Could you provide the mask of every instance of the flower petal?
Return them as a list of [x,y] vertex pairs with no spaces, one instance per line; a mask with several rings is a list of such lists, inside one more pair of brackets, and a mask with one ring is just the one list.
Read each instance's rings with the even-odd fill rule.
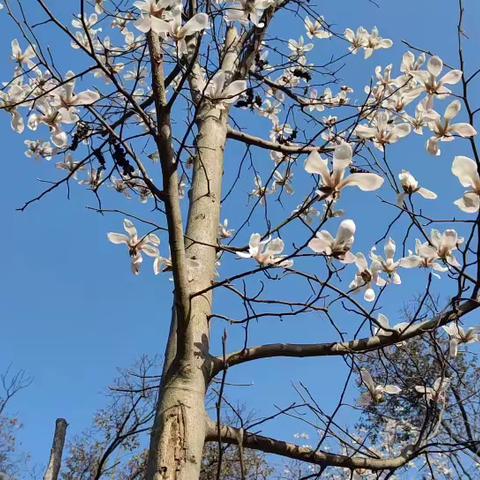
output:
[[373,289],[373,288],[370,287],[366,289],[364,295],[364,300],[368,302],[371,302],[375,300],[375,293]]
[[384,391],[389,394],[394,394],[392,395],[398,394],[401,392],[401,388],[395,385],[387,385],[384,387]]
[[267,245],[265,249],[265,254],[268,255],[277,255],[283,252],[284,248],[284,243],[282,239],[278,238],[271,240]]
[[131,238],[137,236],[137,230],[132,222],[128,219],[124,219],[123,225],[125,230]]
[[451,170],[454,175],[457,176],[462,186],[467,187],[473,187],[475,184],[480,183],[479,172],[478,174],[476,162],[468,157],[464,156],[456,156],[453,161]]
[[159,256],[159,251],[155,246],[145,243],[143,243],[141,247],[141,250],[147,255],[151,257],[155,258]]
[[237,80],[232,82],[223,90],[222,94],[222,98],[224,103],[230,103],[234,102],[241,93],[247,90],[247,82],[244,80]]
[[405,257],[399,260],[399,266],[403,268],[418,268],[422,263],[422,259],[420,256],[416,255],[410,255],[407,257]]
[[417,193],[426,199],[430,199],[432,200],[437,198],[437,194],[425,188],[422,187],[417,190]]
[[330,172],[327,165],[327,160],[322,158],[318,152],[315,150],[310,153],[305,163],[305,169],[307,173],[320,175],[324,184],[327,184],[330,177]]
[[437,56],[432,56],[429,60],[427,66],[428,71],[434,76],[437,77],[441,72],[443,68],[443,63],[442,59]]
[[449,121],[453,119],[453,118],[457,116],[461,109],[461,104],[459,100],[455,100],[449,104],[445,111],[444,118]]
[[182,28],[185,36],[193,35],[192,34],[209,28],[209,16],[205,13],[198,13],[191,18]]
[[382,186],[384,182],[383,178],[376,174],[370,173],[355,173],[346,178],[338,188],[342,188],[348,186],[357,186],[360,190],[365,191],[373,191],[378,189]]
[[470,124],[468,123],[458,123],[450,125],[449,130],[455,134],[456,134],[464,138],[475,136],[477,133],[476,129]]
[[129,239],[126,235],[112,232],[111,232],[107,234],[107,236],[110,242],[114,244],[128,244]]
[[451,70],[451,71],[444,75],[441,79],[441,83],[446,84],[454,84],[458,83],[461,79],[464,73],[460,70]]
[[336,237],[336,243],[341,244],[349,243],[354,235],[356,230],[356,226],[353,220],[347,219],[341,222],[338,229]]
[[136,28],[143,33],[146,33],[150,31],[151,27],[151,17],[149,16],[140,16],[138,20],[134,23],[135,28]]
[[[171,25],[170,23],[153,16],[150,17],[151,29],[152,31],[157,34],[166,34],[171,32]],[[136,26],[138,30],[139,29],[137,24]]]
[[333,158],[333,166],[334,170],[340,169],[344,169],[349,166],[352,160],[352,147],[347,143],[343,143],[336,147],[334,151]]
[[477,194],[473,192],[465,193],[464,196],[453,203],[466,213],[475,213],[479,211],[480,207],[480,198]]

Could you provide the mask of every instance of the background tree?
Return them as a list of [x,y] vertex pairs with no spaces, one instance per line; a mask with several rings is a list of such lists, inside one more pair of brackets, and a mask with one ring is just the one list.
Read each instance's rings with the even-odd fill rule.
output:
[[31,381],[23,370],[12,373],[10,366],[6,372],[0,375],[0,385],[1,389],[0,402],[0,479],[2,474],[6,478],[16,476],[20,470],[20,468],[27,458],[25,454],[19,450],[17,439],[17,430],[22,427],[19,419],[13,416],[7,414],[7,406],[20,391],[28,386]]
[[[456,341],[449,326],[444,329],[386,349],[376,354],[368,354],[363,358],[359,357],[359,367],[367,368],[380,384],[393,383],[402,387],[403,393],[392,397],[391,401],[375,404],[368,402],[367,407],[359,424],[359,428],[367,432],[372,442],[392,448],[396,445],[406,444],[416,432],[423,428],[426,415],[435,418],[437,450],[432,456],[427,452],[418,460],[424,478],[476,478],[480,459],[479,410],[479,399],[478,384],[479,372],[477,354],[468,349],[466,344],[455,345]],[[419,397],[418,386],[431,385],[442,375],[450,379],[445,408],[439,412],[435,403],[426,398]],[[412,315],[416,305],[405,311],[407,321]],[[433,314],[436,310],[437,300],[432,299],[430,307]],[[478,341],[476,330],[471,339],[472,343]]]
[[[78,437],[71,439],[68,443],[67,453],[61,478],[65,480],[116,479],[129,480],[140,479],[144,476],[147,452],[144,448],[155,412],[155,392],[157,380],[155,361],[144,357],[131,369],[123,371],[108,391],[109,403],[96,413],[91,428]],[[218,445],[211,443],[206,445],[203,456],[200,480],[216,479],[220,467],[220,478],[224,480],[233,480],[238,478],[243,467],[243,475],[246,480],[269,480],[275,469],[268,463],[264,455],[248,449],[242,450],[241,460],[238,446],[222,445],[220,463]],[[235,419],[228,417],[229,422],[235,424]]]
[[[22,2],[7,1],[4,7],[22,35],[12,41],[13,76],[2,88],[0,108],[10,114],[12,129],[18,133],[35,132],[26,140],[27,156],[55,161],[58,175],[42,192],[23,204],[22,211],[63,186],[70,193],[76,183],[91,191],[97,213],[122,214],[125,233],[108,232],[109,241],[126,249],[133,274],[141,273],[146,256],[153,258],[153,273],[173,279],[163,283],[163,291],[172,291],[172,315],[144,475],[147,480],[194,480],[200,477],[205,442],[218,445],[217,478],[221,476],[223,445],[232,445],[311,464],[309,475],[391,477],[416,459],[447,450],[466,451],[471,444],[438,436],[448,408],[452,379],[442,356],[436,355],[436,379],[415,377],[403,384],[385,383],[358,362],[368,351],[381,354],[394,345],[423,337],[435,340],[437,330],[446,325],[461,344],[467,340],[459,325],[478,307],[479,261],[480,158],[475,144],[477,107],[471,103],[470,89],[479,79],[479,70],[466,68],[464,57],[463,2],[458,2],[458,62],[450,67],[437,53],[411,46],[394,64],[375,68],[373,81],[365,77],[363,94],[340,82],[340,70],[357,54],[367,59],[394,45],[376,29],[332,27],[316,7],[297,0],[242,0],[236,3],[166,0],[81,2],[74,21],[62,18],[46,0],[34,0],[26,10]],[[239,418],[239,426],[222,423],[222,412],[232,393],[230,377],[255,361],[278,358],[339,357],[344,362],[345,382],[333,412],[325,410],[306,384],[297,386],[299,402],[276,406],[272,414],[252,423]],[[380,452],[360,431],[353,435],[337,416],[350,407],[348,397],[357,372],[367,390],[364,400],[375,405],[415,391],[426,404],[406,440]],[[106,424],[96,450],[134,438],[148,416],[136,415],[133,396],[118,416],[100,415],[98,422]],[[315,443],[307,446],[263,435],[261,430],[279,418],[296,420],[316,431]],[[107,464],[88,450],[81,445],[77,457],[87,457],[85,476],[115,474],[115,462]],[[420,302],[407,323],[390,322],[394,303],[420,293]],[[453,158],[434,159],[436,174],[420,181],[413,152]],[[275,320],[294,325],[295,331],[279,327],[266,341],[255,336],[255,325]],[[57,54],[48,44],[68,41],[76,52],[75,60]],[[409,139],[413,148],[400,165],[390,158]],[[442,305],[432,312],[428,301],[440,289],[448,294]],[[214,412],[207,411],[205,400],[211,391],[217,395]],[[314,47],[328,44],[333,52],[316,58]],[[124,207],[126,199],[136,200],[147,208]],[[268,119],[268,127],[256,129],[257,116]],[[424,148],[413,137],[424,133],[429,137]],[[249,209],[238,208],[250,199]]]

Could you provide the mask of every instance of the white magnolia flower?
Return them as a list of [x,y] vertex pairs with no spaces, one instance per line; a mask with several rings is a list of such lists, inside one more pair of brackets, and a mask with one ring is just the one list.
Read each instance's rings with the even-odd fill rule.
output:
[[261,234],[255,233],[251,235],[249,243],[249,252],[237,252],[237,255],[242,258],[253,258],[262,266],[277,266],[289,268],[293,265],[293,261],[289,260],[283,260],[284,256],[279,255],[284,251],[284,244],[283,240],[279,238],[273,239],[269,237],[264,240],[261,240]]
[[26,156],[30,158],[32,157],[36,159],[42,159],[50,160],[56,152],[56,150],[49,142],[45,142],[41,140],[25,140],[24,143],[28,148],[28,149],[25,153]]
[[328,87],[324,91],[324,101],[328,103],[330,107],[340,106],[346,104],[349,100],[348,95],[354,91],[351,87],[345,85],[340,87],[340,91],[333,97],[331,91]]
[[467,213],[475,213],[479,211],[480,205],[480,177],[477,165],[475,161],[465,156],[455,156],[452,166],[452,172],[459,180],[463,187],[470,188],[464,193],[463,197],[454,202],[461,210]]
[[141,173],[138,171],[132,172],[133,179],[128,181],[129,184],[135,191],[139,196],[139,199],[142,204],[146,204],[149,199],[153,197],[153,195],[150,188],[141,177]]
[[288,137],[293,133],[293,128],[287,123],[273,123],[272,128],[269,134],[270,141],[276,141],[280,143]]
[[402,322],[391,327],[388,317],[380,313],[377,318],[377,325],[373,328],[373,332],[375,336],[390,336],[396,333],[403,334],[408,331],[410,326],[408,322]]
[[273,173],[274,180],[272,184],[272,194],[278,190],[285,190],[286,194],[293,195],[294,191],[292,184],[293,172],[289,169],[283,176],[277,169]]
[[[151,30],[156,33],[159,34],[162,27],[159,21],[165,18],[168,9],[177,5],[178,5],[176,0],[145,0],[133,2],[133,5],[140,10],[140,18],[135,22],[135,26],[140,32],[146,33]],[[181,8],[180,4],[177,8]]]
[[238,98],[247,88],[247,82],[244,80],[236,80],[226,85],[226,78],[224,70],[220,70],[207,82],[204,80],[200,81],[202,91],[204,96],[213,103],[220,109],[225,109],[227,105],[234,103]]
[[443,61],[437,56],[432,56],[427,63],[427,71],[422,70],[410,71],[409,73],[414,76],[415,79],[418,80],[428,95],[428,108],[431,108],[433,104],[433,99],[436,95],[440,100],[452,92],[444,85],[450,85],[458,83],[462,77],[462,71],[458,70],[452,70],[444,75],[440,78],[438,78],[443,69]]
[[319,175],[321,184],[317,194],[335,200],[339,198],[342,189],[351,186],[355,186],[359,188],[363,191],[373,191],[378,189],[383,185],[384,179],[377,174],[369,173],[354,173],[344,178],[346,169],[352,164],[352,147],[347,143],[343,143],[335,148],[333,158],[333,169],[331,172],[328,167],[328,160],[321,157],[319,153],[315,150],[311,152],[305,164],[305,170],[309,173]]
[[392,73],[393,65],[389,64],[384,68],[382,73],[382,67],[380,66],[375,67],[375,75],[377,79],[376,88],[383,94],[391,94],[394,90],[398,89],[398,84],[397,79],[392,77]]
[[132,222],[128,219],[124,219],[123,226],[128,235],[110,232],[107,236],[111,243],[118,244],[123,244],[127,245],[131,261],[132,274],[137,275],[140,273],[140,268],[143,261],[142,253],[154,258],[159,258],[159,252],[158,248],[160,244],[160,240],[157,235],[151,233],[142,238],[138,237],[137,230]]
[[358,125],[355,129],[355,134],[362,139],[371,140],[378,149],[382,151],[384,150],[385,145],[395,143],[406,136],[411,132],[411,126],[407,123],[394,123],[388,111],[381,111],[377,113],[372,121],[370,126],[364,125]]
[[[88,16],[84,16],[83,21],[82,23],[82,18],[79,14],[75,19],[73,19],[71,23],[74,28],[81,29],[83,30],[86,27],[89,31],[92,31],[92,29],[98,22],[98,15],[95,13],[93,13]],[[101,29],[98,29],[94,31],[101,31]],[[85,23],[85,27],[84,26]]]
[[344,210],[338,209],[338,211],[335,207],[335,202],[328,202],[322,204],[323,214],[324,218],[335,218],[344,216],[345,212]]
[[103,13],[104,11],[104,0],[95,0],[95,12],[99,15]]
[[96,191],[100,186],[103,181],[103,170],[99,169],[91,168],[86,179],[81,180],[78,182],[81,186],[82,185],[88,186],[91,190]]
[[112,25],[111,23],[112,28],[117,28],[121,31],[119,32],[126,37],[134,34],[128,31],[128,28],[130,21],[134,19],[134,15],[131,13],[125,13],[127,14],[117,15],[112,21]]
[[349,28],[345,29],[344,35],[346,39],[351,45],[349,49],[353,54],[357,54],[359,50],[366,46],[367,42],[368,31],[363,27],[358,27],[356,32]]
[[37,130],[39,124],[45,124],[50,130],[52,143],[56,146],[60,148],[66,147],[68,142],[68,137],[61,127],[62,123],[66,123],[58,109],[53,104],[46,99],[43,99],[43,101],[36,104],[37,111],[31,114],[28,120],[28,127],[33,131]]
[[404,112],[403,117],[412,127],[414,132],[419,135],[423,135],[423,128],[428,125],[427,102],[428,99],[426,99],[421,102],[417,104],[415,111],[415,116],[413,117],[405,113]]
[[330,256],[337,259],[343,263],[352,263],[356,261],[356,257],[351,251],[353,244],[356,227],[353,220],[348,219],[341,222],[335,238],[326,230],[322,230],[316,233],[316,238],[309,241],[308,245],[314,252]]
[[[395,91],[387,95],[380,105],[387,110],[392,110],[398,113],[404,112],[406,107],[416,99],[422,92],[421,87],[409,88],[405,87],[401,88],[397,87]],[[406,120],[410,117],[406,114],[403,116]]]
[[[153,270],[155,275],[159,275],[161,273],[165,271],[172,271],[172,262],[171,258],[166,258],[159,255],[154,259],[153,266]],[[199,265],[191,259],[187,259],[187,265],[193,268]],[[189,282],[191,279],[191,274],[190,271],[188,276]]]
[[299,40],[297,41],[290,39],[288,42],[288,47],[293,53],[293,57],[295,58],[304,56],[305,54],[306,53],[312,50],[314,46],[313,43],[309,43],[305,44],[303,36],[300,36]]
[[273,192],[266,187],[268,186],[263,186],[263,184],[261,179],[257,174],[254,178],[254,184],[255,186],[253,190],[251,191],[250,196],[256,197],[260,199],[260,204],[264,205],[266,195],[267,195]]
[[452,229],[447,229],[441,234],[437,229],[431,229],[430,242],[436,250],[439,257],[451,265],[457,267],[461,266],[453,254],[453,251],[457,249],[464,241],[463,237],[459,237],[456,231]]
[[419,70],[424,63],[426,58],[425,52],[420,54],[416,60],[415,56],[412,52],[408,51],[403,55],[400,70],[400,71],[404,73],[409,74],[412,72]]
[[457,323],[453,322],[448,325],[442,327],[444,331],[448,334],[450,338],[449,347],[449,352],[451,357],[456,357],[458,353],[458,348],[459,344],[468,344],[475,343],[480,341],[479,335],[480,327],[472,327],[465,330]]
[[223,222],[219,224],[218,229],[218,236],[220,239],[224,239],[231,238],[233,235],[235,231],[234,229],[229,229],[228,227],[228,223],[229,223],[227,218],[225,218]]
[[[278,124],[279,122],[278,113],[280,113],[282,108],[281,103],[277,102],[273,102],[269,99],[263,100],[262,107],[256,109],[263,117],[267,118],[273,122],[271,123]],[[280,152],[275,152],[278,153]]]
[[185,173],[182,173],[182,174],[178,182],[178,196],[180,200],[184,199],[187,192],[186,192],[188,184],[188,178]]
[[63,162],[58,162],[55,167],[61,170],[65,170],[71,174],[73,179],[77,180],[77,175],[80,171],[85,170],[85,166],[82,165],[81,162],[76,162],[70,153],[66,154]]
[[292,436],[296,439],[309,440],[310,437],[309,436],[307,433],[301,432],[303,433],[296,433]]
[[387,385],[383,386],[381,385],[375,384],[371,375],[364,367],[360,371],[361,378],[368,391],[366,395],[362,395],[360,402],[362,404],[369,403],[373,403],[375,404],[384,402],[385,398],[385,394],[395,395],[401,393],[401,388],[395,385]]
[[[102,54],[97,54],[97,57],[104,59],[104,63],[107,63],[110,73],[115,75],[121,73],[125,66],[125,63],[114,63],[107,61],[106,57]],[[105,73],[103,69],[97,68],[99,69],[94,70],[94,77],[102,79],[106,84],[111,84],[112,82],[109,74]]]
[[304,221],[309,225],[313,224],[314,220],[320,216],[320,212],[315,208],[312,206],[304,207],[306,206],[301,204],[301,205],[296,206],[298,207],[294,211],[293,209],[292,215],[297,214],[299,214],[300,218]]
[[110,185],[116,192],[121,193],[128,199],[132,199],[130,192],[131,187],[130,186],[128,182],[120,178],[116,178],[113,174],[112,176],[111,174],[110,179],[111,184]]
[[362,47],[365,51],[364,58],[367,59],[372,55],[375,50],[382,49],[391,48],[393,44],[392,40],[383,38],[379,36],[378,28],[374,27],[370,34],[364,27],[359,27],[355,33],[349,28],[345,29],[344,35],[346,39],[351,45],[348,49],[355,55]]
[[337,124],[338,118],[337,116],[329,115],[330,116],[326,116],[322,117],[322,121],[323,123],[326,127],[332,128]]
[[450,383],[450,379],[445,377],[440,377],[435,380],[433,387],[419,386],[415,386],[415,390],[425,396],[427,402],[431,402],[444,403],[446,399],[446,391]]
[[[370,257],[372,261],[372,265],[376,263],[374,269],[380,272],[386,273],[391,283],[396,284],[401,284],[401,278],[397,271],[400,265],[400,260],[395,261],[394,258],[396,250],[396,245],[393,239],[390,238],[384,245],[384,258],[376,253],[376,246],[372,247],[370,254]],[[387,283],[379,274],[376,282],[378,286],[383,286]]]
[[432,200],[437,198],[437,195],[433,192],[423,187],[420,187],[418,182],[412,174],[406,170],[402,170],[398,177],[402,186],[403,192],[398,195],[398,204],[402,205],[406,196],[409,196],[415,193],[417,193],[423,197],[423,198]]
[[[420,240],[416,239],[415,253],[409,250],[409,255],[400,260],[400,266],[403,268],[426,268],[431,269],[437,272],[443,272],[448,271],[449,268],[439,263],[440,258],[435,247],[429,244],[429,242],[422,243]],[[433,274],[439,278],[439,274],[433,273]]]
[[461,109],[461,104],[459,100],[455,100],[446,108],[443,119],[438,112],[431,110],[427,112],[427,116],[428,126],[434,135],[427,141],[427,151],[432,154],[438,156],[441,152],[438,146],[438,142],[450,142],[454,140],[454,134],[464,138],[472,137],[477,134],[476,130],[468,123],[450,123],[457,116]]
[[285,154],[286,153],[271,150],[269,153],[270,157],[275,164],[277,166],[282,163],[290,163],[294,161],[294,159],[291,155]]
[[11,56],[11,60],[17,63],[20,70],[24,67],[28,69],[32,69],[36,63],[31,60],[36,57],[34,49],[32,45],[28,45],[28,47],[23,52],[17,39],[13,39],[11,43],[11,49],[12,53]]
[[380,266],[377,262],[373,262],[369,268],[365,255],[362,253],[357,253],[355,256],[355,264],[358,270],[352,282],[350,283],[349,288],[357,292],[364,291],[364,299],[369,302],[375,301],[375,292],[373,287],[377,282]]
[[54,96],[51,104],[60,110],[59,111],[63,123],[76,123],[79,118],[75,107],[80,106],[91,105],[100,99],[100,95],[96,92],[90,90],[86,90],[77,94],[74,93],[75,84],[74,73],[70,71],[66,73],[65,79],[72,78],[61,87],[54,91]]
[[27,87],[18,82],[14,82],[9,88],[7,92],[5,92],[0,90],[0,108],[11,114],[11,128],[18,133],[23,133],[25,126],[25,124],[22,116],[18,109],[20,105],[26,98],[28,94],[26,91]]
[[325,110],[323,95],[319,96],[317,90],[311,88],[309,98],[305,100],[306,106],[307,106],[307,110],[310,112],[316,111],[321,112]]
[[346,474],[348,479],[351,480],[375,480],[376,474],[371,471],[372,470],[362,468],[358,468],[353,470],[346,469]]
[[127,81],[134,81],[138,84],[141,85],[145,85],[148,75],[148,70],[144,67],[142,67],[137,70],[138,69],[128,70],[123,76],[123,78]]
[[260,28],[264,26],[264,24],[261,19],[265,10],[274,4],[274,0],[239,0],[234,3],[227,9],[225,17],[226,21],[238,21],[243,24],[247,24],[251,23]]
[[370,57],[375,50],[392,48],[393,44],[392,39],[383,39],[379,34],[377,27],[374,27],[367,37],[367,43],[364,47],[365,51],[364,58],[366,59]]
[[314,20],[313,23],[307,15],[304,22],[306,30],[306,35],[310,38],[324,39],[329,38],[333,35],[324,28],[324,20],[322,16],[319,17],[319,20]]
[[160,19],[156,19],[155,25],[151,28],[158,34],[163,35],[173,39],[176,43],[179,56],[185,55],[188,51],[186,40],[187,37],[209,28],[209,19],[207,13],[198,13],[193,16],[182,26],[182,12],[179,8],[175,9],[173,17],[168,21]]

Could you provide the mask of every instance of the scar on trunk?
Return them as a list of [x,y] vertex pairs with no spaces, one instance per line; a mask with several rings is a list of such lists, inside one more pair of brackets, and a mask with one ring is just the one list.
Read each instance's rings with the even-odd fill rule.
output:
[[166,418],[165,425],[167,432],[166,441],[162,448],[164,450],[162,456],[165,460],[164,465],[161,465],[159,470],[162,475],[162,479],[167,480],[177,480],[180,472],[187,459],[187,449],[185,444],[186,432],[184,406],[180,404],[170,409],[170,412],[165,414]]

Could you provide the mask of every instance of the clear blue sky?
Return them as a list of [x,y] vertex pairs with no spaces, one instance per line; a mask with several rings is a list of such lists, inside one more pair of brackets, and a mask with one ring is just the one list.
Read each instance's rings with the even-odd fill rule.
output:
[[[0,372],[10,364],[17,369],[25,369],[33,379],[32,385],[16,397],[11,409],[25,424],[20,436],[24,449],[32,454],[33,462],[43,465],[47,459],[55,418],[62,416],[70,423],[69,436],[80,432],[89,424],[93,414],[104,402],[103,391],[115,375],[117,367],[129,367],[141,354],[162,355],[169,321],[171,284],[166,277],[153,277],[147,261],[143,274],[137,278],[131,275],[125,251],[108,243],[106,232],[121,231],[122,216],[101,216],[85,209],[86,205],[96,205],[93,196],[74,184],[68,201],[65,190],[59,190],[20,214],[16,209],[43,187],[36,179],[56,179],[53,163],[38,163],[24,156],[23,137],[10,132],[8,115],[1,115],[3,181],[0,206],[3,228],[0,242],[3,255],[3,274],[0,278],[0,302],[2,325],[0,340]],[[447,63],[456,65],[456,0],[379,0],[380,9],[366,0],[321,2],[326,20],[341,32],[347,27],[379,27],[381,35],[394,40],[394,48],[376,53],[366,63],[359,57],[351,59],[342,74],[346,84],[355,86],[357,92],[367,84],[375,66],[394,63],[397,72],[405,46],[400,43],[403,39],[439,54]],[[333,407],[342,371],[341,360],[322,359],[307,360],[276,359],[238,368],[229,379],[243,384],[252,382],[253,386],[230,392],[232,398],[245,402],[259,413],[270,413],[272,402],[283,407],[296,398],[290,382],[305,381],[327,408]],[[463,144],[457,141],[453,148],[445,148],[441,159],[429,158],[423,146],[426,137],[410,139],[392,150],[399,169],[409,168],[442,197],[436,206],[443,211],[453,213],[451,201],[461,195],[461,188],[448,173],[453,153],[462,153]],[[269,322],[254,329],[251,344],[280,340],[301,341],[327,340],[329,330],[315,332],[310,318],[289,323]],[[475,0],[466,0],[466,32],[472,39],[467,59],[475,61],[480,37],[480,3]],[[3,45],[0,67],[0,82],[10,79],[11,65],[8,61],[8,40],[18,36],[3,10],[0,17]],[[372,216],[361,220],[363,233],[359,233],[357,247],[366,247],[379,236],[365,233],[372,229],[380,232],[378,221]],[[266,431],[288,440],[300,428],[281,421]],[[65,69],[75,68],[74,55],[66,43],[52,45],[63,58]],[[411,286],[405,290],[396,289],[391,295],[390,313],[393,319]],[[235,229],[238,202],[225,205],[225,214]],[[227,157],[226,169],[236,170],[240,151],[232,149]],[[48,1],[53,9],[66,9],[66,2]],[[126,209],[132,205],[119,200],[108,205]],[[240,237],[244,242],[251,232],[262,228],[253,226]],[[350,212],[361,212],[352,195]],[[34,0],[24,0],[25,9],[36,8]],[[413,286],[420,289],[425,279],[417,276]],[[233,334],[229,343],[233,349],[240,338]],[[259,119],[258,129],[266,129],[267,122]],[[221,329],[215,328],[214,339],[219,337]],[[299,193],[291,204],[301,203]],[[315,55],[322,56],[321,42]],[[300,181],[295,188],[302,191]],[[323,60],[313,56],[315,63]],[[479,64],[470,63],[471,70]],[[250,180],[244,187],[251,189]]]

